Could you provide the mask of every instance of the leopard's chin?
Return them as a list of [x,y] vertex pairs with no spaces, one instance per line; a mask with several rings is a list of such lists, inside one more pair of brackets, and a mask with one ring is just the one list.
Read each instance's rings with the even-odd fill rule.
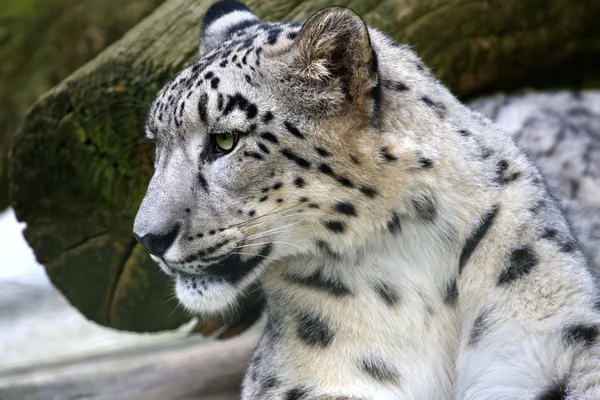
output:
[[197,273],[191,274],[170,268],[175,279],[177,296],[182,305],[192,312],[204,314],[223,314],[235,310],[244,294],[256,286],[259,277],[266,264],[272,249],[271,245],[267,244],[256,254],[243,259],[240,255],[233,254],[213,264],[207,266]]

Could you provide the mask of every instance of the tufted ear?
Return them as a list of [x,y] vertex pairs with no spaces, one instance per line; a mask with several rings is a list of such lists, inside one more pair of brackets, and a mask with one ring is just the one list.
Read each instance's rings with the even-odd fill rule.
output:
[[218,46],[236,31],[259,23],[260,21],[244,4],[236,0],[220,0],[213,4],[207,11],[204,17],[201,28],[200,39],[201,43],[200,50],[201,55],[209,52]]
[[303,26],[294,44],[294,58],[293,67],[297,76],[317,84],[323,85],[329,90],[342,91],[346,99],[353,101],[365,96],[372,96],[377,87],[378,81],[377,64],[376,57],[371,45],[367,26],[360,16],[349,9],[342,7],[330,7],[315,13]]

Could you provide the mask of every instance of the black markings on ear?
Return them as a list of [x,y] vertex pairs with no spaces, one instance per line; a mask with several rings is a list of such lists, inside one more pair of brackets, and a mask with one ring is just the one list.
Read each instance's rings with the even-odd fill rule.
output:
[[429,196],[420,196],[420,197],[412,199],[412,204],[415,210],[417,217],[422,220],[431,222],[436,219],[437,215],[437,211],[434,199]]
[[325,292],[337,297],[339,297],[351,294],[350,290],[344,283],[339,280],[323,276],[319,270],[314,273],[305,277],[294,275],[285,276],[284,279],[292,283],[305,286]]
[[203,172],[198,172],[198,180],[201,187],[208,193],[209,191],[208,183],[204,177],[202,173]]
[[404,83],[400,81],[396,80],[382,80],[383,86],[387,89],[399,92],[405,92],[410,90],[408,86]]
[[321,316],[312,312],[305,311],[299,316],[298,327],[298,336],[302,341],[311,346],[324,348],[330,345],[334,338],[334,334],[327,321]]
[[476,345],[483,335],[488,328],[489,318],[491,312],[488,308],[480,314],[475,320],[473,326],[468,343],[468,345],[472,347]]
[[198,110],[200,119],[205,125],[208,123],[208,119],[207,114],[208,114],[207,109],[208,95],[204,92],[200,97],[198,103]]
[[262,120],[262,121],[264,124],[268,124],[273,118],[273,116],[272,112],[268,111],[263,115]]
[[564,341],[569,345],[574,346],[580,346],[589,347],[595,343],[599,333],[599,329],[597,325],[587,324],[578,324],[572,325],[564,329],[563,336]]
[[237,108],[245,112],[248,119],[256,117],[258,110],[256,105],[251,103],[240,93],[236,93],[236,94],[232,96],[228,96],[228,101],[223,112],[224,116],[230,114],[233,110]]
[[392,215],[391,219],[388,221],[387,226],[388,229],[392,234],[397,235],[401,233],[401,223],[400,216],[397,212],[393,212]]
[[560,381],[555,383],[550,387],[544,390],[535,400],[567,400],[568,390],[565,381]]
[[377,294],[388,306],[392,307],[397,304],[400,298],[396,291],[389,285],[384,282],[381,282],[374,284],[373,289]]
[[257,144],[260,150],[267,154],[270,154],[270,151],[266,145],[260,142],[257,143]]
[[269,132],[265,132],[260,135],[264,138],[264,139],[272,143],[278,144],[278,140],[276,136]]
[[382,358],[376,357],[362,359],[359,365],[360,369],[368,374],[372,378],[379,382],[388,383],[397,383],[399,379],[399,375],[393,366],[386,362]]
[[506,174],[509,165],[508,161],[503,159],[498,162],[497,167],[497,175],[495,179],[495,182],[500,185],[503,186],[516,180],[521,176],[521,172],[515,172],[511,174]]
[[353,188],[354,184],[348,178],[335,174],[334,172],[328,164],[322,164],[318,167],[319,171],[329,176],[337,181],[344,186],[347,187]]
[[328,229],[335,233],[342,234],[345,230],[345,226],[343,222],[335,220],[331,220],[326,222],[325,225]]
[[427,96],[423,96],[420,100],[428,106],[431,107],[436,114],[441,119],[445,118],[447,112],[446,108],[441,102],[437,102],[433,100]]
[[278,28],[271,28],[268,32],[267,42],[269,45],[273,45],[276,43],[279,36],[282,31],[282,29]]
[[345,215],[352,216],[357,216],[356,209],[354,205],[348,202],[338,202],[334,204],[333,208],[338,212]]
[[284,125],[287,131],[291,133],[294,136],[300,139],[305,139],[305,136],[292,124],[288,121],[286,121],[285,120]]
[[475,229],[467,239],[461,251],[459,262],[459,274],[461,273],[467,263],[480,242],[484,237],[491,226],[498,212],[499,206],[495,205],[481,217],[481,222]]
[[304,187],[306,182],[305,181],[302,177],[296,177],[294,181],[294,185],[299,188],[303,188]]
[[377,195],[377,193],[376,189],[370,186],[369,186],[363,185],[365,186],[361,186],[359,189],[361,192],[362,193],[368,197],[373,198]]
[[295,154],[295,153],[288,149],[282,149],[281,152],[283,156],[294,162],[301,167],[305,169],[309,169],[311,165],[310,162],[303,158]]
[[385,162],[392,162],[397,160],[399,159],[388,151],[390,150],[386,147],[384,147],[380,149],[380,154],[382,158]]
[[510,255],[509,263],[501,273],[498,280],[498,285],[502,285],[510,283],[530,273],[533,268],[538,262],[538,258],[533,250],[529,245],[526,245],[513,250]]
[[457,301],[459,293],[458,291],[457,280],[454,276],[447,283],[445,287],[443,292],[443,296],[444,302],[448,305],[455,305]]
[[322,157],[327,157],[331,156],[331,153],[325,149],[321,147],[315,147],[315,149],[319,155],[324,156]]
[[217,2],[210,7],[207,11],[204,17],[202,24],[202,30],[203,34],[206,29],[214,22],[224,16],[235,11],[250,11],[244,4],[239,1],[233,0],[226,0]]

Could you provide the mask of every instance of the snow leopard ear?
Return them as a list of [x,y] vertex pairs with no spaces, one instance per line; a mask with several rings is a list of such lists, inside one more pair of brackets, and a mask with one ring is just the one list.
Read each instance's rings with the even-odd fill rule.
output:
[[346,99],[352,101],[368,95],[372,96],[378,82],[377,60],[371,45],[368,29],[362,18],[348,8],[340,7],[330,7],[317,12],[306,21],[298,35],[294,45],[294,55],[292,67],[296,75],[311,82],[312,84],[323,85],[329,90],[342,91]]
[[252,13],[249,8],[239,1],[235,0],[220,0],[215,3],[207,10],[202,23],[200,37],[200,55],[205,54],[217,47],[230,36],[238,30],[260,23],[260,19]]

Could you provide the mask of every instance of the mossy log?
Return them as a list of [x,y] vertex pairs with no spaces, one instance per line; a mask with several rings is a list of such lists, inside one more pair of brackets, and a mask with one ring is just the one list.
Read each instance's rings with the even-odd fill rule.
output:
[[113,42],[121,38],[124,33],[153,11],[164,0],[1,0],[0,5],[0,86],[0,168],[0,211],[8,206],[8,184],[6,162],[10,141],[26,111],[40,95],[46,92]]
[[[189,317],[175,308],[171,286],[132,237],[132,221],[152,173],[150,145],[141,141],[144,113],[158,89],[177,71],[197,57],[199,23],[211,0],[169,0],[100,55],[42,97],[29,112],[14,141],[11,159],[12,203],[20,220],[27,222],[26,237],[54,283],[79,310],[96,322],[120,329],[147,331],[173,328]],[[368,23],[388,33],[398,41],[412,45],[441,80],[463,99],[486,93],[523,87],[596,86],[600,83],[600,36],[596,20],[600,12],[600,2],[596,0],[470,0],[352,0],[342,2],[361,14]],[[301,20],[320,8],[339,2],[322,0],[246,0],[247,4],[264,20]],[[201,332],[210,332],[222,323],[205,319]]]

